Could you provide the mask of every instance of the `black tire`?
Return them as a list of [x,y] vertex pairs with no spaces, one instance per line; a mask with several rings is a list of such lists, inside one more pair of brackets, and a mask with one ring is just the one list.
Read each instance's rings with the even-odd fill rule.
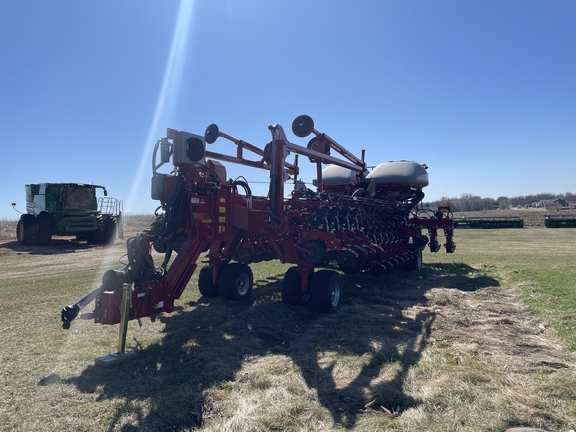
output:
[[341,277],[337,272],[330,270],[320,270],[314,274],[312,281],[310,295],[308,304],[311,310],[323,313],[334,313],[339,310],[341,305],[342,289],[343,286]]
[[38,227],[37,240],[37,245],[49,245],[51,241],[52,233],[53,235],[53,218],[49,213],[45,212],[41,212],[37,218]]
[[117,231],[117,227],[116,220],[114,219],[106,219],[104,222],[103,238],[102,239],[104,244],[111,244],[115,242]]
[[410,252],[416,256],[408,262],[409,263],[404,266],[403,270],[408,271],[418,271],[422,270],[423,264],[423,257],[421,248]]
[[211,297],[218,297],[219,295],[218,285],[215,285],[212,283],[213,279],[213,267],[209,265],[206,265],[201,268],[198,279],[198,285],[199,291],[202,296]]
[[88,244],[100,244],[103,242],[104,234],[104,230],[103,226],[99,224],[96,230],[79,233],[78,232],[77,236],[80,235],[85,238]]
[[25,246],[35,245],[37,241],[38,227],[37,219],[34,215],[30,214],[25,214],[21,216],[21,217],[17,225],[17,239],[20,245]]
[[253,284],[253,275],[252,271],[248,265],[240,263],[228,263],[223,269],[219,278],[218,289],[220,297],[224,299],[240,300],[248,297],[251,295]]
[[86,233],[86,240],[88,244],[101,244],[103,241],[104,233],[103,229],[100,229],[100,228],[95,231],[93,231]]
[[301,291],[301,285],[302,279],[301,274],[297,270],[299,269],[296,267],[289,268],[284,277],[282,284],[282,301],[287,304],[295,306],[301,306],[305,304],[305,299]]
[[116,232],[117,228],[115,219],[105,219],[104,221],[99,223],[97,230],[86,233],[86,239],[89,244],[109,244],[113,243],[116,237]]

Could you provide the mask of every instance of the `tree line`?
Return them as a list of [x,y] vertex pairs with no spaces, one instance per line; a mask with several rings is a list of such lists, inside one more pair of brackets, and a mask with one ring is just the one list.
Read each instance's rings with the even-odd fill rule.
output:
[[479,196],[471,194],[463,194],[459,197],[442,197],[437,201],[423,201],[423,208],[434,208],[445,205],[449,201],[452,211],[477,211],[526,207],[530,207],[533,202],[539,202],[545,200],[563,199],[568,203],[576,203],[576,193],[567,192],[563,194],[542,193],[531,195],[518,196],[509,198],[510,197],[501,196],[496,199],[490,198],[483,198]]

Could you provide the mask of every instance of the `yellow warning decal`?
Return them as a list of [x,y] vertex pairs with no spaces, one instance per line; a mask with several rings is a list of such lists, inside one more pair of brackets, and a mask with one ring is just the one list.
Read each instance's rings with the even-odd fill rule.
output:
[[219,218],[219,222],[221,223],[225,223],[226,221],[226,217],[224,216],[220,216]]
[[226,213],[226,207],[219,207],[219,213]]
[[225,203],[226,202],[226,198],[224,197],[220,197],[220,199],[219,199],[221,203]]
[[212,219],[202,219],[201,222],[206,224],[211,223],[212,223]]

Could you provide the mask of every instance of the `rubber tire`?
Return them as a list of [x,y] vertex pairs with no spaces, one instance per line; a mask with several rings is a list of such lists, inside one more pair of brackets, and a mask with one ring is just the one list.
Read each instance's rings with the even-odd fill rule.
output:
[[38,223],[35,216],[31,214],[25,214],[21,216],[21,217],[17,225],[17,240],[21,246],[26,246],[35,245],[37,241],[38,227]]
[[213,279],[213,267],[209,265],[206,265],[201,268],[198,278],[198,285],[199,291],[202,296],[211,297],[219,297],[218,285],[215,285],[212,283]]
[[416,250],[412,252],[417,254],[416,259],[410,261],[403,269],[405,271],[418,271],[422,270],[423,264],[423,256],[421,248]]
[[324,313],[334,313],[340,309],[341,303],[343,283],[339,273],[332,270],[321,270],[316,272],[313,276],[308,304],[312,311]]
[[99,244],[103,243],[104,235],[104,229],[102,228],[98,228],[97,230],[88,232],[85,233],[86,237],[85,237],[88,244]]
[[38,227],[37,238],[37,245],[50,245],[51,239],[53,232],[53,221],[52,217],[49,213],[45,212],[41,212],[37,218]]
[[251,295],[253,284],[253,272],[247,264],[237,263],[228,263],[223,269],[220,275],[218,285],[218,290],[220,297],[224,299],[239,300],[247,298]]
[[290,267],[286,273],[283,279],[282,286],[282,301],[287,304],[295,306],[303,306],[305,303],[305,299],[301,291],[301,283],[302,279],[301,274],[297,270],[299,269],[296,267]]
[[115,219],[106,219],[100,223],[97,230],[86,233],[86,239],[89,244],[102,244],[106,245],[110,244],[114,242],[116,236],[116,232],[117,228]]
[[105,219],[104,222],[103,243],[106,244],[111,244],[115,242],[117,231],[117,224],[115,219]]

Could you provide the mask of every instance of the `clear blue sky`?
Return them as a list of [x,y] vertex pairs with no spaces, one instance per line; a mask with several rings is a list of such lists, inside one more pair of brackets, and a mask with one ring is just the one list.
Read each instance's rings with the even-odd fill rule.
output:
[[[0,126],[2,145],[0,196],[0,218],[17,219],[11,203],[25,210],[24,184],[47,182],[78,182],[104,184],[111,195],[123,200],[127,213],[152,213],[158,204],[150,199],[151,154],[154,145],[168,127],[202,134],[209,123],[217,123],[223,132],[261,147],[271,139],[267,124],[281,123],[292,141],[306,146],[307,140],[293,137],[289,125],[298,114],[312,115],[317,128],[357,154],[364,148],[369,166],[392,160],[414,160],[429,165],[430,186],[425,189],[427,201],[469,193],[485,197],[514,196],[545,192],[576,192],[574,163],[576,159],[576,0],[417,0],[235,0],[116,0],[82,1],[0,0]],[[245,176],[259,195],[266,191],[267,172],[225,163],[229,177]],[[210,149],[234,155],[234,145],[220,138]],[[315,170],[301,158],[303,180],[311,181]]]

